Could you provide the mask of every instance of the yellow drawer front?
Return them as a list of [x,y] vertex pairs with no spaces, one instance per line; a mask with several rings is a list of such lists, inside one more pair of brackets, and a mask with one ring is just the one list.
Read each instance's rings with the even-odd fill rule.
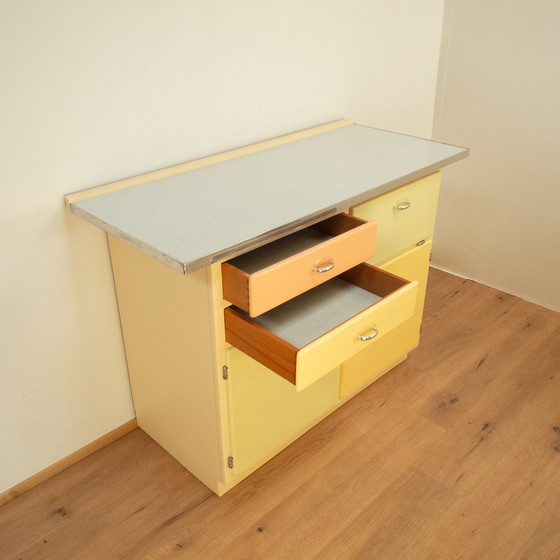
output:
[[[296,381],[296,388],[300,390],[312,384],[327,371],[381,339],[392,330],[412,316],[415,308],[417,286],[417,282],[411,282],[373,306],[323,336],[302,349],[297,356],[296,367],[298,374]],[[377,333],[371,340],[362,340],[362,337],[368,337]]]
[[263,462],[304,432],[336,405],[338,400],[338,368],[324,376],[310,388],[303,392],[297,392],[294,386],[251,358],[235,348],[229,348],[226,352],[226,362],[229,367],[227,380],[231,454],[233,458],[233,475],[237,476],[247,469]]
[[340,396],[344,397],[367,383],[371,382],[381,376],[392,366],[418,345],[427,281],[432,243],[431,238],[422,245],[409,250],[382,264],[378,267],[408,280],[415,280],[418,284],[414,315],[385,336],[378,340],[374,340],[368,348],[352,357],[341,365],[340,376]]
[[257,318],[251,318],[239,309],[227,308],[224,312],[226,341],[294,384],[297,390],[305,389],[354,354],[366,347],[375,339],[380,338],[413,315],[416,303],[417,283],[408,281],[378,268],[362,263],[319,287]]
[[377,247],[375,256],[367,262],[374,265],[381,263],[404,250],[415,245],[419,241],[432,236],[435,223],[441,173],[437,172],[352,208],[352,214],[363,219],[377,221]]

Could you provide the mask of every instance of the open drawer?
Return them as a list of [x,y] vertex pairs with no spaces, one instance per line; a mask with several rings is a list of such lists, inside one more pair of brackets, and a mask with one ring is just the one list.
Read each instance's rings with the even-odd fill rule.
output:
[[242,255],[222,264],[223,298],[248,313],[253,318],[327,281],[354,266],[372,257],[375,251],[376,223],[367,221],[345,214],[340,214]]
[[251,318],[248,313],[238,308],[230,307],[225,310],[225,337],[227,342],[294,384],[297,390],[304,389],[352,356],[368,346],[373,341],[394,329],[413,314],[416,302],[417,281],[410,282],[364,263],[256,318]]

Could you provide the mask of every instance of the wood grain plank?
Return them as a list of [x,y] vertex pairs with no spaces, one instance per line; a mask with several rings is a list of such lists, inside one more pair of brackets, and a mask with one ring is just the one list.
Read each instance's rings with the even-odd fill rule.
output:
[[[560,465],[560,411],[557,398],[560,393],[560,327],[535,346],[536,354],[525,359],[531,361],[533,377],[529,385],[521,383],[516,389],[512,387],[500,394],[500,400],[508,405],[508,411],[496,424],[479,426],[479,436],[472,450],[467,451],[468,458],[477,455],[476,462],[462,463],[463,475],[454,481],[448,479],[445,484],[465,497],[442,515],[437,527],[437,532],[454,531],[453,543],[446,541],[432,544],[440,553],[452,558],[473,558],[483,554],[488,558],[501,558],[504,550],[511,558],[554,558],[553,554],[560,549],[560,535],[549,520],[559,511],[560,479],[558,472]],[[446,438],[456,438],[457,434],[450,429]],[[517,366],[525,372],[524,363]]]
[[560,551],[560,534],[556,526],[560,510],[560,315],[488,287],[432,269],[430,276],[421,343],[406,361],[363,391],[221,498],[216,497],[138,429],[0,508],[0,539],[3,559],[15,559],[177,558],[181,559],[292,558],[467,560],[556,560]]
[[[9,560],[22,558],[38,560],[113,558],[120,556],[120,552],[133,546],[135,540],[185,511],[195,508],[213,493],[171,458],[141,430],[137,429],[120,440],[106,447],[14,501],[0,508],[0,540],[3,559]],[[107,535],[114,537],[108,542]]]
[[[444,430],[431,422],[408,413],[403,408],[397,417],[387,409],[381,411],[376,420],[384,425],[383,431],[376,430],[374,421],[357,426],[363,436],[340,449],[306,484],[300,486],[289,497],[291,512],[287,511],[284,502],[280,503],[260,519],[258,525],[248,528],[215,555],[214,559],[242,560],[246,558],[313,558],[325,553],[323,547],[330,534],[336,535],[335,541],[340,541],[340,534],[348,534],[348,539],[354,539],[356,518],[367,503],[372,504],[401,477],[403,470],[415,460],[415,454],[433,445],[441,436]],[[332,558],[344,558],[340,548],[333,549]]]
[[73,453],[15,486],[9,490],[0,494],[0,506],[1,506],[28,492],[39,485],[96,452],[122,437],[137,428],[137,421],[135,418],[113,430]]

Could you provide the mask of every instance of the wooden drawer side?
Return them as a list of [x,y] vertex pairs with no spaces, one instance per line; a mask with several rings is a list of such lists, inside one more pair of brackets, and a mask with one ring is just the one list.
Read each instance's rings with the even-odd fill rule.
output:
[[228,308],[224,312],[226,342],[248,355],[290,382],[295,384],[296,378],[296,357],[298,349],[266,329],[248,319],[232,308]]
[[226,262],[227,263],[222,263],[222,275],[223,297],[226,300],[243,309],[249,309],[249,281],[250,275]]

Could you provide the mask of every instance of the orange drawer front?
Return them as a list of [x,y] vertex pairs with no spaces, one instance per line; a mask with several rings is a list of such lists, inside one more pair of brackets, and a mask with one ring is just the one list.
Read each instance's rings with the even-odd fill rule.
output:
[[377,224],[346,214],[340,214],[310,227],[290,235],[222,264],[223,298],[255,317],[325,282],[372,257],[375,251]]

